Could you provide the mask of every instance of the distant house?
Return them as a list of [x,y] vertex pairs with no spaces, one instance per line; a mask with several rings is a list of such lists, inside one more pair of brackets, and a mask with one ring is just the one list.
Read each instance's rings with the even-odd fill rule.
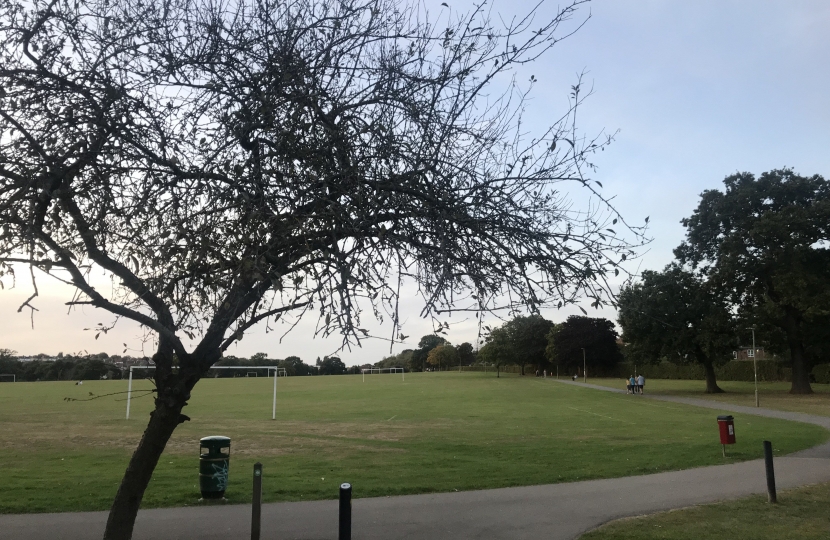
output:
[[742,347],[733,352],[733,359],[739,361],[751,361],[757,358],[759,361],[775,359],[775,355],[766,353],[763,347],[756,347],[753,351],[753,347]]

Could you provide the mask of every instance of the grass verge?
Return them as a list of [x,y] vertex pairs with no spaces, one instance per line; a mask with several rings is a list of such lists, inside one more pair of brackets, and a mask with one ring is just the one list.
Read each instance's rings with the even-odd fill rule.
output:
[[698,540],[704,538],[719,538],[735,540],[778,540],[786,538],[797,538],[801,540],[825,540],[830,537],[830,483],[778,492],[779,503],[775,505],[768,504],[765,496],[756,496],[734,501],[705,505],[666,512],[650,516],[618,520],[581,536],[579,540]]

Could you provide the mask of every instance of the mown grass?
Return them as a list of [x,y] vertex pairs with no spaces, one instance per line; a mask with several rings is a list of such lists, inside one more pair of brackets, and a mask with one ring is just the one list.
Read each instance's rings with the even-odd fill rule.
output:
[[830,537],[830,483],[779,492],[779,503],[774,505],[767,503],[765,496],[755,496],[735,501],[700,506],[662,513],[651,516],[618,520],[580,537],[581,540],[697,540],[705,538],[739,540],[778,540],[782,539],[825,540]]
[[[646,392],[652,394],[672,395],[701,398],[716,401],[746,406],[755,406],[754,383],[737,381],[719,381],[718,385],[727,393],[719,394],[705,394],[705,381],[685,380],[646,379]],[[794,412],[830,416],[830,384],[811,384],[815,393],[808,395],[794,395],[789,393],[791,382],[759,382],[759,401],[761,407]],[[605,379],[595,378],[588,383],[616,388],[625,389],[625,381],[621,379]]]
[[[199,383],[185,412],[193,419],[178,428],[164,453],[144,499],[144,507],[197,505],[198,438],[219,434],[232,437],[230,481],[226,496],[230,503],[249,502],[251,467],[256,460],[264,464],[264,501],[336,498],[338,483],[351,481],[357,497],[478,489],[623,476],[723,463],[716,427],[716,411],[639,399],[527,377],[472,373],[407,374],[405,382],[397,375],[349,376],[280,378],[276,421],[271,420],[271,379],[209,379]],[[123,395],[87,401],[64,401],[64,397],[81,398],[126,390],[126,381],[99,381],[77,386],[69,382],[0,384],[0,445],[5,465],[4,485],[0,493],[0,512],[11,513],[107,509],[133,449],[144,430],[153,398],[134,399],[130,421],[125,420]],[[761,457],[763,439],[772,439],[783,454],[826,441],[829,433],[815,426],[762,418],[737,417],[738,443],[731,449],[728,462]],[[135,393],[151,388],[148,381],[134,382]]]

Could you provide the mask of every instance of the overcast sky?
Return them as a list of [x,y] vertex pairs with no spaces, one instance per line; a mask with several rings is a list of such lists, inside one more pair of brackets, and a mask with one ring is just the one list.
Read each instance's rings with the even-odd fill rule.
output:
[[[637,265],[642,269],[659,269],[672,260],[672,250],[684,239],[680,219],[691,214],[703,189],[719,189],[724,177],[737,171],[761,172],[786,166],[800,173],[830,175],[830,2],[824,0],[748,1],[659,1],[595,0],[581,14],[591,18],[577,34],[558,45],[531,70],[538,80],[530,108],[541,122],[560,113],[576,74],[584,69],[595,91],[580,114],[582,129],[588,133],[620,130],[615,143],[598,158],[599,170],[591,177],[603,183],[605,195],[616,195],[615,204],[628,221],[639,224],[649,215],[653,241]],[[72,292],[43,284],[32,331],[28,312],[17,313],[17,307],[32,292],[21,275],[16,289],[0,292],[0,348],[11,348],[23,354],[89,351],[121,354],[125,342],[135,355],[141,348],[140,331],[126,323],[98,339],[84,328],[111,321],[111,317],[88,307],[68,315],[63,305]],[[338,340],[311,339],[311,327],[300,325],[280,342],[279,333],[252,332],[228,353],[245,356],[261,351],[276,359],[295,354],[308,362],[338,349]],[[414,297],[403,303],[404,333],[411,336],[405,345],[396,345],[395,352],[417,345],[418,337],[431,331],[431,323],[418,318],[420,306]],[[348,365],[376,361],[389,353],[388,343],[369,340],[361,348],[337,353]],[[455,316],[448,337],[453,343],[476,340],[476,324]],[[532,3],[496,1],[494,11],[512,15],[530,7]],[[558,323],[578,309],[543,312],[546,317]],[[464,9],[465,3],[448,1],[453,9]],[[388,336],[391,327],[376,328],[376,332]],[[548,1],[543,10],[554,10],[557,4]],[[605,310],[598,315],[615,318],[614,312]]]

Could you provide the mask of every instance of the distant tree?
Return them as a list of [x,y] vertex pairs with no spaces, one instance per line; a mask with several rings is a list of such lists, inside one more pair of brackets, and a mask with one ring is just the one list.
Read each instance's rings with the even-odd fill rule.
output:
[[486,364],[496,366],[498,376],[500,376],[500,367],[514,363],[514,359],[510,345],[508,334],[503,328],[499,327],[491,330],[485,338],[485,343],[478,352],[478,360]]
[[435,347],[428,354],[427,359],[427,363],[439,369],[444,368],[449,368],[458,365],[458,354],[456,348],[449,344],[443,344]]
[[714,367],[728,362],[736,344],[736,332],[735,323],[728,303],[719,292],[701,278],[675,265],[670,265],[662,272],[644,271],[640,281],[623,288],[618,297],[618,320],[623,332],[623,338],[632,353],[653,363],[663,358],[675,363],[698,362],[704,367],[707,394],[723,392],[717,384]]
[[375,367],[383,368],[400,367],[411,371],[411,361],[413,350],[411,349],[406,349],[398,354],[389,356],[374,364]]
[[520,365],[524,375],[524,365],[533,365],[539,370],[546,368],[548,361],[545,355],[547,344],[547,336],[554,324],[539,315],[531,315],[529,316],[518,316],[508,322],[505,326],[510,338],[512,352],[516,363]]
[[[363,314],[392,312],[393,337],[402,333],[396,309],[401,280],[418,288],[426,317],[452,310],[460,294],[470,293],[475,310],[563,305],[588,295],[599,305],[613,301],[605,280],[632,251],[637,228],[609,230],[620,218],[584,171],[592,170],[591,158],[610,142],[610,136],[587,137],[574,120],[586,94],[577,79],[565,110],[544,112],[551,124],[534,133],[525,118],[528,87],[508,80],[579,27],[567,24],[583,2],[575,0],[549,10],[540,4],[518,18],[490,16],[490,6],[474,6],[470,12],[433,16],[422,3],[391,0],[212,1],[204,0],[43,2],[27,0],[3,0],[0,13],[0,280],[19,263],[69,283],[78,289],[73,304],[95,307],[141,325],[155,337],[155,406],[115,496],[104,534],[107,540],[129,539],[144,492],[169,438],[187,416],[183,411],[198,383],[220,356],[257,324],[271,325],[305,316],[318,317],[320,336],[339,336],[344,347],[367,338]],[[585,211],[577,211],[566,195],[570,185],[593,202]],[[110,276],[113,287],[96,288],[88,276]],[[36,308],[37,296],[24,300],[23,308]]]
[[592,318],[581,316],[569,316],[565,322],[553,326],[547,337],[548,344],[546,354],[551,363],[570,371],[581,371],[583,366],[583,348],[587,365],[596,368],[611,368],[622,360],[622,355],[616,341],[618,336],[613,322],[604,318]]
[[340,358],[333,356],[325,356],[321,362],[319,371],[321,375],[338,375],[347,373],[347,368]]
[[262,352],[258,352],[251,356],[249,360],[251,361],[252,365],[256,365],[260,363],[268,362],[268,357],[267,353]]
[[311,366],[308,365],[303,362],[299,356],[289,356],[278,363],[279,367],[286,368],[286,374],[290,376],[304,376],[310,374],[312,370]]
[[456,348],[458,354],[459,364],[463,366],[468,366],[474,364],[476,360],[476,355],[472,345],[468,342],[464,342]]
[[436,334],[431,334],[429,335],[424,335],[419,341],[418,348],[413,353],[411,364],[412,369],[416,371],[423,371],[426,366],[429,353],[437,346],[450,343],[445,338]]
[[830,183],[820,176],[802,177],[787,169],[764,172],[757,180],[750,172],[731,175],[724,180],[725,191],[707,190],[701,196],[701,201],[691,217],[682,221],[687,231],[686,241],[674,251],[678,259],[698,269],[722,290],[747,318],[766,321],[782,330],[792,367],[791,393],[800,394],[812,393],[809,377],[812,365],[830,359],[811,356],[805,345],[806,328],[830,317]]
[[421,338],[418,345],[419,348],[428,352],[435,348],[435,347],[449,343],[445,338],[439,335],[435,334],[429,334],[431,335],[426,335]]
[[75,380],[97,380],[108,373],[111,368],[103,360],[96,358],[90,358],[75,362],[72,368],[70,379]]
[[21,373],[21,363],[17,360],[16,351],[5,348],[0,348],[0,374],[13,374],[19,378]]
[[485,347],[489,346],[484,357],[489,359],[498,365],[520,365],[522,376],[526,365],[533,365],[540,369],[544,368],[547,363],[545,352],[547,345],[547,335],[553,326],[552,322],[548,321],[539,315],[532,315],[528,316],[517,316],[496,329],[492,330],[487,338]]

